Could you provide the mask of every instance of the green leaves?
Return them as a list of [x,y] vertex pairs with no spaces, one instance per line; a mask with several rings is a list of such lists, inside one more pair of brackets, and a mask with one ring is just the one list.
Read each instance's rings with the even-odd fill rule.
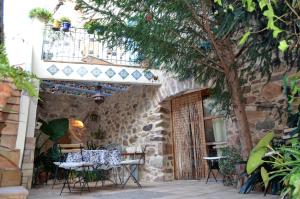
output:
[[52,18],[52,13],[49,11],[43,8],[37,7],[38,8],[34,8],[30,10],[29,15],[29,16],[31,19],[36,18],[42,22],[46,23],[50,21]]
[[49,140],[54,141],[54,142],[58,140],[60,138],[64,136],[68,131],[69,127],[69,123],[68,119],[64,118],[60,119],[56,119],[52,120],[49,122],[48,123],[43,121],[41,122],[43,123],[40,129],[41,129],[42,132],[49,136]]
[[222,0],[214,0],[215,4],[216,3],[220,6],[222,6]]
[[244,7],[245,7],[248,12],[253,12],[255,10],[256,6],[254,2],[252,1],[254,0],[243,0]]
[[248,39],[248,38],[250,35],[251,34],[250,31],[247,31],[242,37],[239,42],[239,45],[243,45]]
[[270,143],[274,136],[274,132],[270,132],[262,138],[251,152],[247,163],[246,170],[248,174],[250,174],[254,171],[260,166],[262,165],[264,161],[262,159],[265,155],[268,149],[268,147]]
[[262,159],[267,151],[267,148],[258,148],[260,149],[253,150],[250,155],[247,163],[246,170],[248,174],[250,174],[254,172],[257,168],[263,164],[263,160]]
[[280,51],[284,52],[288,49],[289,45],[287,44],[286,40],[281,40],[283,41],[280,41],[278,48]]
[[259,6],[262,11],[266,5],[267,5],[268,1],[269,0],[260,0],[259,2]]
[[3,79],[7,78],[11,78],[13,82],[17,89],[21,90],[25,90],[30,96],[34,97],[38,97],[38,92],[36,87],[33,82],[34,80],[38,80],[36,76],[28,71],[24,71],[22,68],[18,67],[14,67],[9,64],[6,53],[4,45],[0,45],[0,78]]
[[256,150],[260,148],[267,148],[270,144],[270,143],[274,137],[274,133],[272,132],[270,132],[264,136],[258,143],[253,150]]
[[280,33],[284,31],[277,27],[274,27],[273,32],[273,38],[277,38],[279,34]]
[[267,171],[264,167],[261,167],[261,174],[265,187],[266,188],[267,188],[269,181],[269,175]]

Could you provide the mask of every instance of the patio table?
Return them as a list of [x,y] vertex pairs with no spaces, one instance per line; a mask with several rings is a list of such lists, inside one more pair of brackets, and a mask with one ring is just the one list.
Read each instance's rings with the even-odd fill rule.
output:
[[218,166],[219,160],[220,160],[227,157],[222,156],[217,156],[215,157],[203,157],[203,159],[207,161],[208,167],[208,175],[206,180],[206,184],[207,183],[210,177],[210,174],[212,174],[216,182],[217,182],[217,179],[212,170],[215,169],[216,169],[218,173],[217,174],[220,172],[219,169],[219,164]]

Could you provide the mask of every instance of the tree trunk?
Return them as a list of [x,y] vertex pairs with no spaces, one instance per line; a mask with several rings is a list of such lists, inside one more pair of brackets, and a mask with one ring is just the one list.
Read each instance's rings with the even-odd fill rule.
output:
[[252,138],[246,113],[245,106],[242,100],[243,93],[242,92],[238,75],[238,68],[233,68],[233,66],[236,62],[235,61],[235,57],[233,51],[233,47],[231,43],[228,39],[220,40],[216,40],[209,28],[207,28],[210,37],[215,49],[215,51],[220,60],[221,65],[225,75],[227,84],[230,94],[234,112],[236,117],[239,129],[239,137],[242,148],[242,156],[245,161],[248,157],[253,146],[252,142]]
[[228,86],[231,94],[231,98],[234,112],[238,123],[240,133],[239,134],[241,144],[242,148],[242,156],[244,160],[248,160],[247,159],[253,146],[251,133],[245,109],[245,106],[241,98],[242,98],[242,93],[237,73],[234,69],[230,69],[228,70],[224,70],[227,81]]
[[230,94],[234,112],[239,126],[239,136],[242,148],[242,153],[243,159],[247,159],[253,146],[252,141],[251,134],[248,122],[244,103],[242,101],[242,92],[238,75],[238,70],[232,67],[236,62],[234,54],[234,47],[231,42],[229,38],[217,39],[214,33],[211,29],[211,22],[209,19],[209,14],[208,10],[212,9],[210,4],[209,6],[205,1],[200,1],[202,6],[200,12],[203,14],[201,19],[197,14],[191,7],[191,10],[194,18],[199,26],[204,29],[207,34],[208,39],[211,43],[214,49],[214,51],[220,62],[220,67],[223,71],[226,78],[227,83]]

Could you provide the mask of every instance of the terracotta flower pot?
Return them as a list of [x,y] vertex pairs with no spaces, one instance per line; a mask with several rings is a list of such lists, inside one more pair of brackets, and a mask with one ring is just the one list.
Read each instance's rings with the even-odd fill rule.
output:
[[0,109],[3,109],[7,103],[8,99],[11,97],[13,90],[10,86],[9,84],[4,83],[0,83]]
[[48,179],[48,173],[44,171],[43,171],[39,173],[38,178],[40,184],[44,184],[47,183]]

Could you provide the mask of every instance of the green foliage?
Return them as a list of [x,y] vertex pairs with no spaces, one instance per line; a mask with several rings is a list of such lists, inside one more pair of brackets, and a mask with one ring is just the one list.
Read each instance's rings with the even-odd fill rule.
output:
[[0,79],[10,79],[17,88],[17,89],[26,91],[30,96],[34,97],[38,97],[38,92],[36,87],[33,83],[33,81],[37,81],[37,77],[31,73],[23,70],[22,68],[18,67],[14,67],[10,66],[8,60],[7,55],[5,51],[5,47],[2,45],[0,45]]
[[[216,4],[205,1],[164,1],[160,0],[150,1],[142,0],[122,1],[112,0],[90,1],[76,0],[77,8],[82,10],[86,17],[91,19],[85,26],[89,33],[96,33],[100,41],[105,41],[110,46],[124,45],[126,50],[138,53],[137,61],[150,60],[150,67],[163,69],[174,74],[181,80],[192,78],[201,85],[210,82],[211,93],[221,107],[229,112],[231,95],[226,77],[222,71],[220,56],[216,55],[216,50],[203,23],[207,23],[214,36],[220,44],[219,48],[224,52],[229,49],[220,41],[227,41],[232,44],[232,49],[238,49],[234,56],[234,63],[230,64],[232,69],[238,71],[241,86],[259,74],[270,77],[273,69],[277,67],[279,58],[278,40],[288,33],[277,18],[273,19],[269,12],[265,13],[274,21],[275,25],[270,24],[274,31],[262,31],[267,25],[267,19],[262,12],[256,12],[259,7],[256,1],[248,0],[239,1],[227,0],[215,0]],[[297,51],[288,48],[285,52],[288,66],[294,66],[298,59],[300,61]],[[286,5],[282,6],[280,1],[277,7],[271,9],[277,14],[281,8],[283,13],[288,9]],[[260,5],[265,11],[270,9],[262,3]],[[290,38],[285,39],[291,45]],[[244,35],[240,41],[239,35]]]
[[97,170],[96,170],[84,172],[84,176],[83,176],[85,180],[85,181],[90,182],[95,182],[100,181],[109,180],[109,171],[107,170],[99,169]]
[[[299,142],[298,142],[291,146],[284,146],[280,147],[272,157],[272,160],[267,162],[269,163],[273,166],[274,170],[268,173],[264,174],[266,179],[264,182],[266,187],[268,185],[269,181],[278,176],[282,178],[283,183],[285,187],[282,191],[281,194],[282,197],[288,196],[292,199],[298,199],[300,192],[300,171],[299,167],[300,163],[300,146]],[[272,151],[275,151],[275,149],[271,148]]]
[[42,22],[46,23],[50,21],[51,19],[52,21],[52,13],[47,10],[43,8],[37,7],[38,8],[34,8],[30,10],[29,15],[29,16],[31,19],[36,18]]
[[234,181],[233,176],[234,175],[236,171],[234,166],[242,161],[242,158],[238,150],[232,147],[227,147],[222,149],[222,156],[226,157],[222,159],[220,159],[219,164],[220,172],[224,177],[224,185],[233,185]]
[[62,23],[65,22],[70,23],[71,23],[71,22],[70,18],[66,17],[62,17],[58,20]]
[[259,167],[264,163],[263,158],[268,150],[268,148],[274,136],[274,132],[270,132],[261,139],[258,143],[252,150],[249,157],[246,168],[248,174],[250,174],[252,173]]
[[266,188],[267,188],[269,181],[269,176],[266,169],[263,167],[261,167],[261,174],[265,187]]
[[262,140],[253,150],[247,163],[247,172],[253,174],[259,169],[265,187],[267,187],[270,181],[282,182],[284,187],[281,191],[281,195],[283,198],[287,196],[292,199],[298,199],[300,187],[300,167],[299,169],[300,161],[300,144],[298,140],[294,140],[291,145],[281,145],[280,147],[276,148],[271,145],[271,134],[269,134],[262,139]]
[[247,31],[243,36],[240,41],[239,44],[239,45],[243,45],[247,40],[251,33],[250,31]]
[[49,140],[55,142],[62,137],[68,132],[69,128],[69,120],[66,118],[62,118],[60,119],[56,119],[52,120],[48,123],[44,121],[41,122],[43,123],[40,129],[42,132],[49,136]]
[[[54,167],[53,162],[58,161],[61,159],[59,150],[56,144],[59,139],[65,135],[68,131],[69,127],[69,123],[68,119],[64,118],[60,118],[62,119],[55,119],[48,122],[42,121],[44,120],[39,120],[39,122],[42,122],[42,126],[40,128],[41,132],[36,139],[36,143],[39,143],[40,138],[43,134],[47,134],[45,135],[50,136],[45,140],[44,140],[42,144],[36,146],[35,151],[34,165],[35,169],[34,175],[36,178],[41,171],[54,172]],[[53,146],[46,150],[44,148],[45,144],[50,140],[55,144]]]

